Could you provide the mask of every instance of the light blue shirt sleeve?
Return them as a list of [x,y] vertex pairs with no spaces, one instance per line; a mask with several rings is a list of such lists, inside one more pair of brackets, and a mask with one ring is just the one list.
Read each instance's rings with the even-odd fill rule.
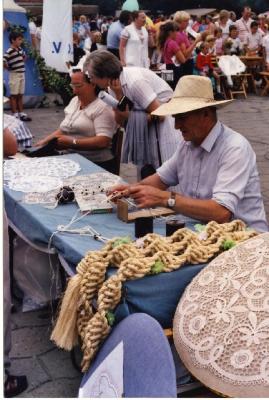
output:
[[169,187],[170,186],[175,186],[179,183],[178,181],[178,177],[177,170],[179,162],[179,154],[180,150],[179,147],[172,157],[162,164],[156,171],[160,178],[163,183]]
[[219,160],[219,168],[215,184],[213,188],[213,192],[212,199],[229,210],[234,214],[237,210],[238,202],[244,198],[247,185],[249,185],[250,177],[256,165],[256,158],[254,153],[247,141],[241,142],[240,145],[234,146],[228,146],[228,148],[224,149]]

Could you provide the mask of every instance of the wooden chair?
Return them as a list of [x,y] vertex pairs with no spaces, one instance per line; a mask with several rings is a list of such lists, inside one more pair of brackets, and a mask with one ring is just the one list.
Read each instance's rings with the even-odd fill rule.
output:
[[230,87],[228,89],[229,98],[234,99],[234,95],[243,94],[246,99],[247,97],[245,81],[246,77],[245,74],[237,74],[239,75],[232,76],[233,82],[236,78],[236,86]]
[[265,86],[262,91],[261,94],[261,96],[265,96],[268,92],[269,95],[269,72],[263,71],[264,72],[260,72],[260,76],[262,77],[265,82]]

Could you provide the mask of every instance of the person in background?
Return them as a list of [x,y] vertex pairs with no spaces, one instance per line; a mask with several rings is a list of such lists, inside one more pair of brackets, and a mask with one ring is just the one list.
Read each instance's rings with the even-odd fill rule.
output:
[[215,43],[216,39],[215,39],[214,35],[209,34],[209,36],[208,34],[205,41],[208,45],[208,51],[210,55],[215,56],[216,56],[216,52]]
[[262,35],[258,30],[259,25],[257,21],[252,21],[250,25],[250,33],[247,34],[246,39],[245,46],[246,50],[246,54],[251,56],[252,55],[257,55],[261,54],[262,46]]
[[26,115],[23,111],[23,96],[25,89],[25,53],[21,47],[23,40],[23,34],[12,31],[9,35],[9,40],[12,45],[8,48],[3,57],[4,61],[4,66],[9,72],[10,103],[12,112],[15,117],[20,119],[23,121],[31,121],[31,118]]
[[222,29],[220,28],[216,28],[214,32],[215,40],[215,52],[216,56],[220,56],[223,55],[224,51],[223,48],[223,44],[224,42],[222,36]]
[[174,89],[177,83],[181,76],[181,69],[180,67],[186,60],[180,47],[176,41],[177,32],[176,25],[172,22],[167,22],[160,26],[160,30],[158,38],[158,47],[162,53],[163,60],[166,65],[166,69],[173,70],[173,74],[174,78],[171,84],[172,89]]
[[196,68],[201,76],[205,76],[211,78],[213,77],[215,80],[215,86],[218,93],[222,92],[221,91],[220,84],[220,77],[217,71],[212,63],[211,56],[209,52],[209,46],[208,42],[202,42],[200,46],[200,51],[196,59]]
[[216,28],[214,23],[213,20],[212,16],[208,15],[207,15],[205,20],[207,25],[207,29],[205,30],[207,30],[209,34],[214,35],[215,28]]
[[238,29],[238,36],[241,41],[243,44],[243,46],[246,42],[247,36],[250,32],[251,31],[250,28],[251,22],[253,21],[251,18],[251,8],[247,6],[246,5],[243,9],[242,13],[242,17],[236,21],[236,25]]
[[229,27],[231,24],[232,23],[230,19],[229,18],[230,16],[229,11],[225,10],[221,10],[219,14],[219,21],[216,21],[215,24],[217,28],[221,28],[222,32],[222,37],[224,41],[229,35]]
[[230,11],[230,19],[233,24],[235,24],[236,20],[237,20],[236,13],[234,11]]
[[224,45],[224,54],[227,55],[235,55],[239,56],[242,54],[243,50],[243,45],[238,36],[238,30],[236,25],[230,25],[229,30],[229,37],[225,40]]
[[79,18],[78,32],[80,39],[80,46],[83,50],[84,46],[84,42],[88,35],[90,35],[90,31],[91,31],[89,24],[85,15],[81,15]]
[[30,17],[29,20],[28,25],[31,38],[31,43],[33,48],[36,49],[37,49],[37,40],[36,36],[37,32],[37,28],[36,23],[35,24],[36,18],[34,17]]
[[73,32],[73,62],[70,61],[68,64],[68,67],[72,66],[76,66],[81,58],[86,54],[84,50],[80,47],[80,37],[78,33]]
[[267,33],[263,38],[262,45],[263,51],[263,55],[266,67],[266,71],[269,72],[269,32],[267,32]]
[[206,16],[201,16],[200,19],[200,24],[198,32],[200,33],[206,31],[208,29],[208,25],[206,21]]
[[147,29],[145,28],[146,18],[146,14],[141,11],[133,11],[132,16],[133,22],[122,30],[121,35],[119,50],[120,55],[120,59],[122,66],[134,66],[138,67],[149,68],[148,41],[149,41]]
[[174,21],[177,25],[179,30],[176,37],[176,41],[180,47],[181,50],[186,60],[186,61],[181,67],[181,76],[188,75],[193,75],[193,69],[194,65],[193,56],[194,49],[196,48],[197,44],[201,39],[201,36],[198,34],[195,40],[191,43],[186,32],[186,28],[188,27],[190,16],[187,12],[183,11],[177,11],[174,15]]
[[119,58],[120,58],[119,53],[119,49],[121,33],[125,26],[129,25],[131,22],[131,12],[127,10],[122,10],[119,16],[119,20],[116,21],[111,24],[108,31],[107,36],[107,50],[109,51],[115,55]]
[[117,168],[116,161],[111,150],[112,138],[116,130],[116,125],[112,108],[107,105],[97,97],[97,92],[96,85],[89,80],[81,71],[72,72],[71,79],[71,85],[75,95],[65,109],[65,117],[58,129],[38,142],[36,146],[42,146],[46,144],[53,138],[57,138],[57,148],[60,149],[78,153],[110,172],[115,173]]
[[258,17],[258,22],[259,26],[258,31],[263,35],[261,36],[265,36],[268,30],[268,25],[266,23],[266,16],[263,14],[259,14]]

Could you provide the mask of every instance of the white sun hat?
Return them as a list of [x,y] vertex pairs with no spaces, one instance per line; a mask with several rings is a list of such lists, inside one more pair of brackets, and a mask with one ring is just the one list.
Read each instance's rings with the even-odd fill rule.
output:
[[153,115],[162,116],[179,114],[213,106],[216,107],[221,107],[230,103],[233,100],[224,100],[218,101],[214,99],[212,84],[210,78],[194,75],[188,75],[182,77],[179,81],[176,87],[172,98],[169,102],[162,105],[152,112]]

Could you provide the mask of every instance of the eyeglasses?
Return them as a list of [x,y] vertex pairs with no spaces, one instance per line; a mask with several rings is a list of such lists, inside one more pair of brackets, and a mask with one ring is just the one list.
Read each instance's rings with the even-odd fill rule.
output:
[[80,83],[76,84],[71,83],[70,86],[73,88],[82,88],[84,85],[84,83]]

